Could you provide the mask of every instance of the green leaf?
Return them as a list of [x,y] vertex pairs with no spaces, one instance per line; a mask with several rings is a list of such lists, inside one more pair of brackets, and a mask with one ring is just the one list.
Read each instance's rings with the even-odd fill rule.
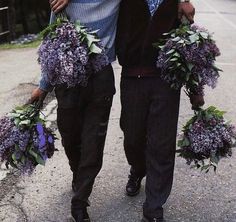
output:
[[[183,145],[183,140],[178,140],[177,145],[178,147],[182,147],[183,146],[182,143]],[[181,151],[180,149],[179,152]]]
[[179,58],[180,58],[180,54],[177,52],[176,52],[172,55]]
[[11,156],[13,161],[16,162],[17,162],[16,154],[14,153],[13,152],[12,156]]
[[187,72],[186,74],[185,72],[185,78],[187,82],[189,81],[191,73]]
[[24,164],[25,164],[26,159],[24,155],[22,155],[21,159],[21,163]]
[[90,47],[90,52],[93,53],[98,54],[102,53],[102,49],[97,46],[98,45],[92,44]]
[[203,39],[208,39],[209,38],[209,34],[205,32],[201,32],[199,33]]
[[22,109],[15,109],[16,113],[20,114],[24,114],[26,112]]
[[166,36],[170,34],[171,33],[163,33],[163,36]]
[[178,36],[176,37],[171,40],[177,42],[181,40],[182,39]]
[[214,152],[213,154],[211,154],[210,160],[213,165],[217,166],[220,160],[221,159],[217,156],[216,155]]
[[191,43],[194,43],[198,41],[199,40],[199,36],[196,32],[195,34],[189,36],[189,39]]
[[175,52],[175,49],[173,49],[169,50],[166,54],[167,55],[171,54]]
[[22,120],[24,121],[20,121],[19,125],[30,125],[31,121],[29,120]]
[[176,43],[180,44],[184,44],[185,42],[182,38],[181,40]]
[[36,160],[38,156],[38,154],[31,149],[30,148],[29,152]]
[[14,118],[20,117],[20,114],[18,113],[9,113],[8,116]]
[[172,62],[178,61],[178,58],[174,57],[173,58],[169,60]]
[[190,142],[189,141],[185,136],[184,139],[178,141],[178,146],[181,147],[185,147],[190,145]]
[[186,64],[190,72],[191,70],[192,72],[192,70],[194,67],[195,66],[191,63],[188,63]]
[[188,34],[193,35],[195,33],[192,31],[187,31]]
[[205,165],[201,167],[201,171],[204,171],[209,172],[206,170],[209,170],[210,166],[210,164],[206,164],[208,165]]
[[194,85],[198,86],[199,84],[197,81],[193,80],[190,82]]
[[45,161],[43,159],[40,155],[37,155],[36,162],[39,164],[44,166],[45,165]]
[[88,47],[90,48],[93,43],[101,41],[97,39],[96,40],[95,36],[87,34],[86,38],[87,40]]
[[14,124],[17,126],[19,126],[19,123],[22,121],[18,118],[17,117],[14,121]]

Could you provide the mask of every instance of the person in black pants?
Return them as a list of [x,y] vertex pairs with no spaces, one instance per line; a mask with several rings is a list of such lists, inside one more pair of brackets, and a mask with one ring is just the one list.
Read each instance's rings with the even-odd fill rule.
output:
[[[62,143],[69,161],[70,167],[73,173],[72,188],[75,192],[72,199],[71,208],[72,218],[77,222],[86,222],[90,221],[89,216],[87,212],[88,200],[92,190],[95,179],[102,166],[103,156],[103,152],[107,129],[110,111],[114,93],[115,95],[114,75],[111,63],[115,61],[116,57],[115,50],[115,39],[120,0],[114,0],[110,1],[104,0],[86,0],[82,1],[62,0],[49,0],[51,8],[53,12],[51,19],[53,21],[57,13],[63,10],[71,22],[79,21],[83,25],[91,31],[96,31],[97,36],[105,50],[104,51],[110,64],[97,73],[89,73],[88,85],[84,86],[79,86],[67,88],[67,85],[55,85],[55,92],[58,103],[58,107],[57,118],[58,128],[62,138]],[[39,87],[34,90],[32,94],[31,101],[38,100],[42,102],[46,94],[54,88],[43,75],[39,83]]]
[[[121,128],[124,134],[124,146],[125,152],[128,162],[131,166],[129,178],[126,188],[127,195],[135,197],[139,192],[142,179],[146,176],[146,199],[143,208],[143,221],[150,222],[164,221],[163,214],[163,206],[170,194],[172,186],[174,169],[177,125],[178,120],[180,96],[180,91],[172,89],[169,85],[160,78],[160,71],[155,64],[159,52],[151,45],[156,42],[161,38],[163,34],[178,26],[180,17],[184,14],[192,22],[195,9],[189,1],[180,2],[176,0],[151,1],[147,0],[123,0],[120,7],[116,45],[119,62],[122,67],[121,88],[121,103],[122,107],[120,123]],[[202,96],[195,95],[190,99],[194,106],[202,105],[204,101]]]

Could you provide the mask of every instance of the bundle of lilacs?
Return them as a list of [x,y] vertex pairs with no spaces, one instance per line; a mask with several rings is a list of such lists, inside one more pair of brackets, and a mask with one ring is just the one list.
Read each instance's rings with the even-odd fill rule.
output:
[[180,156],[186,159],[189,165],[193,164],[193,167],[202,168],[200,169],[208,172],[212,166],[216,171],[217,165],[221,158],[226,157],[230,157],[232,154],[232,149],[235,145],[236,135],[235,127],[225,120],[223,116],[225,112],[220,111],[212,106],[204,110],[201,109],[196,112],[194,116],[190,119],[184,127],[183,132],[182,138],[178,142],[178,146],[181,148],[177,151]]
[[7,167],[11,166],[19,170],[23,174],[31,174],[35,168],[39,164],[44,165],[46,160],[52,157],[54,153],[55,149],[54,144],[55,136],[51,130],[45,126],[45,121],[40,117],[40,113],[38,108],[34,105],[24,105],[26,106],[16,108],[10,113],[6,116],[0,119],[0,162],[5,162]]
[[157,67],[161,69],[161,76],[164,80],[170,84],[172,88],[179,89],[183,86],[185,86],[186,92],[189,95],[193,94],[198,95],[204,95],[204,86],[206,85],[215,88],[219,74],[220,69],[215,66],[215,61],[216,57],[220,55],[220,52],[214,41],[208,31],[195,25],[181,25],[180,27],[168,33],[164,34],[165,38],[158,42],[153,45],[159,49],[160,49],[159,55],[156,62]]
[[86,86],[90,74],[98,71],[109,63],[108,58],[105,54],[99,39],[96,36],[96,31],[89,31],[78,22],[74,23],[70,22],[63,14],[59,14],[55,22],[50,25],[41,33],[43,37],[43,41],[38,51],[39,58],[38,60],[41,66],[41,71],[44,78],[53,86],[61,84],[67,84],[68,87],[73,87],[77,85],[82,85]]

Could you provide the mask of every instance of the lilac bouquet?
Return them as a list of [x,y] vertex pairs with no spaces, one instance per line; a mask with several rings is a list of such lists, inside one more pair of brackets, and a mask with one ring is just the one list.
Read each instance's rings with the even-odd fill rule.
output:
[[6,116],[0,119],[0,162],[5,162],[7,167],[11,166],[19,170],[24,174],[31,174],[35,168],[39,164],[44,165],[46,160],[52,157],[54,153],[55,149],[54,144],[55,136],[50,129],[46,128],[44,120],[40,116],[39,109],[34,105],[24,105],[26,106],[16,108],[10,113]]
[[219,77],[219,73],[220,69],[215,66],[216,57],[220,55],[220,52],[215,42],[212,38],[208,31],[195,25],[181,25],[180,27],[168,33],[164,34],[165,38],[158,42],[153,45],[160,50],[156,65],[161,69],[161,76],[163,80],[170,84],[172,88],[179,89],[183,86],[185,86],[187,95],[195,94],[196,95],[204,95],[204,86],[206,85],[215,88]]
[[109,64],[108,58],[105,54],[99,39],[96,36],[96,31],[90,32],[78,22],[74,23],[70,22],[63,14],[60,14],[54,23],[48,26],[41,34],[43,37],[43,41],[38,51],[39,56],[38,60],[41,66],[41,71],[44,78],[53,86],[60,84],[67,84],[68,87],[73,87],[77,85],[82,85],[86,86],[89,77],[91,73],[98,72],[103,67]]
[[225,121],[224,116],[224,112],[218,110],[212,106],[204,110],[200,108],[191,119],[187,123],[184,127],[183,132],[182,138],[178,142],[178,146],[181,148],[177,151],[179,155],[187,160],[187,164],[191,165],[193,163],[193,167],[201,168],[201,170],[209,171],[210,167],[212,167],[216,170],[217,165],[221,158],[226,157],[230,157],[232,154],[232,147],[235,146],[236,134],[235,127],[229,123]]

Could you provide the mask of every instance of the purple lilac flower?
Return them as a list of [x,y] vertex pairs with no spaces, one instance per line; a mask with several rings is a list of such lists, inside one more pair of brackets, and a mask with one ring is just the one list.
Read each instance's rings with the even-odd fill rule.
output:
[[25,131],[20,131],[19,134],[18,143],[20,150],[25,151],[30,141],[29,142],[30,138],[30,131],[28,130],[23,130]]
[[54,86],[60,84],[66,83],[68,87],[73,87],[77,85],[87,85],[88,78],[91,73],[87,67],[91,66],[92,71],[97,71],[109,63],[105,54],[97,55],[93,56],[90,62],[90,52],[88,47],[85,43],[81,41],[80,33],[78,33],[76,29],[74,24],[70,22],[64,22],[55,29],[55,35],[51,36],[50,34],[44,39],[40,47],[38,52],[39,56],[39,63],[40,63],[43,76]]
[[85,73],[84,64],[87,64],[88,58],[88,51],[80,41],[76,30],[74,25],[70,22],[66,22],[56,28],[55,32],[55,36],[53,38],[49,36],[45,38],[39,50],[39,61],[41,65],[42,72],[50,82],[53,85],[67,83],[69,87],[78,84],[80,81],[80,75],[83,75]]
[[18,129],[13,125],[10,126],[12,127],[8,129],[8,133],[6,134],[1,138],[0,139],[1,140],[0,147],[0,160],[3,161],[9,156],[12,150],[12,149],[19,140],[19,133],[20,133]]
[[38,147],[41,152],[42,149],[43,151],[46,145],[46,140],[45,135],[39,135],[39,146]]
[[43,126],[41,123],[37,123],[37,126],[36,124],[37,131],[39,135],[43,135],[44,131]]
[[196,154],[200,154],[205,157],[209,158],[212,152],[219,152],[226,146],[230,147],[231,145],[232,147],[232,138],[235,137],[235,132],[233,127],[224,123],[225,122],[221,119],[220,119],[213,118],[208,121],[203,122],[202,120],[198,120],[194,122],[191,128],[186,132],[185,133],[185,137],[190,141],[190,145],[189,146],[184,149],[186,149]]
[[1,140],[5,138],[11,129],[14,125],[13,121],[8,117],[6,116],[1,119],[0,120],[0,143],[1,145]]
[[184,127],[182,138],[178,142],[178,146],[181,148],[177,151],[181,157],[185,158],[188,164],[196,167],[208,172],[211,167],[216,171],[217,165],[221,158],[226,157],[230,157],[232,154],[232,149],[235,145],[236,137],[236,130],[234,126],[225,121],[222,111],[218,110],[214,107],[211,106],[205,110],[201,109],[195,113],[195,114],[187,123]]
[[[5,117],[0,120],[0,161],[5,162],[7,166],[12,165],[16,168],[20,170],[21,173],[26,174],[31,174],[35,168],[38,164],[36,156],[41,156],[44,161],[52,157],[55,150],[54,141],[54,136],[50,129],[46,128],[44,124],[36,122],[39,117],[37,115],[39,115],[37,108],[36,110],[37,114],[32,117],[31,122],[35,122],[34,127],[26,125],[23,127],[14,125],[14,116],[11,120],[9,117]],[[28,112],[27,107],[24,111]]]
[[109,64],[109,61],[107,56],[103,53],[101,54],[97,54],[92,57],[90,61],[89,66],[90,64],[92,68],[93,66],[93,72],[98,72],[102,70],[102,68]]
[[[178,89],[185,85],[187,90],[195,94],[203,94],[205,84],[206,85],[215,88],[219,77],[219,70],[215,66],[215,58],[220,55],[220,52],[214,41],[212,40],[210,35],[205,39],[201,41],[189,44],[183,43],[187,41],[188,35],[183,34],[178,37],[183,41],[176,41],[171,38],[167,40],[163,48],[160,50],[156,65],[161,69],[161,76],[163,80],[170,84],[173,88]],[[172,56],[169,52],[174,49],[179,55],[178,60],[174,63],[170,61],[170,57]],[[205,29],[195,26],[191,26],[189,30],[195,33],[203,32],[208,33]],[[192,66],[190,79],[186,80],[185,76],[189,73],[188,64]],[[192,83],[192,79],[199,84],[197,85]],[[174,66],[178,64],[178,66]]]
[[53,144],[54,140],[53,140],[52,136],[49,136],[48,138],[48,142],[51,144]]

